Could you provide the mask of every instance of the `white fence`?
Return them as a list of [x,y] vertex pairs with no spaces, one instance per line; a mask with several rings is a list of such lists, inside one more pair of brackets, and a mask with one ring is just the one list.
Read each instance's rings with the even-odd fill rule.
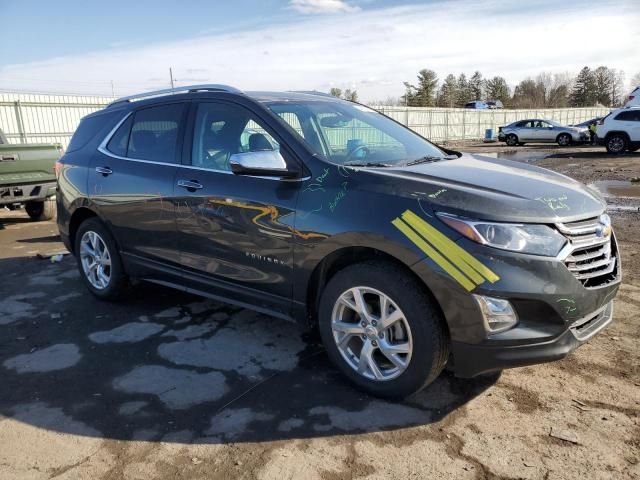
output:
[[[103,107],[114,99],[109,97],[15,93],[0,92],[0,128],[5,134],[10,143],[30,143],[57,142],[66,147],[81,118]],[[543,109],[531,110],[471,110],[450,108],[390,107],[374,107],[434,142],[461,140],[478,140],[484,137],[486,129],[493,129],[496,133],[498,127],[520,119],[533,118],[550,119],[565,124],[575,124],[608,113],[608,108]],[[359,135],[367,134],[363,131],[358,131]]]
[[10,143],[60,143],[66,148],[82,117],[102,108],[114,99],[107,97],[15,93],[14,93],[0,92],[0,128],[4,133]]
[[377,109],[425,137],[435,142],[458,140],[475,140],[484,138],[486,129],[493,129],[496,136],[499,125],[503,126],[522,119],[546,119],[553,120],[565,125],[577,124],[598,117],[606,115],[610,109],[593,107],[587,108],[514,110],[477,110],[454,108],[383,107],[382,107],[377,107]]

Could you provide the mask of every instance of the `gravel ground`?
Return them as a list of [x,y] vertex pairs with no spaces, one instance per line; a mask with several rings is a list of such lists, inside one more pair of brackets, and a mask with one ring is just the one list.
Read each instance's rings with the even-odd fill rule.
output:
[[[616,302],[615,320],[607,329],[561,362],[512,370],[475,380],[461,380],[444,373],[430,388],[404,403],[386,403],[354,391],[329,364],[322,349],[301,329],[279,320],[152,285],[141,285],[121,304],[98,302],[84,290],[70,255],[57,264],[35,256],[62,250],[54,222],[31,223],[23,212],[0,211],[0,379],[0,479],[253,479],[452,478],[601,479],[640,478],[640,282],[639,213],[611,212],[623,255],[624,280]],[[596,180],[624,180],[640,175],[640,155],[613,158],[602,154],[602,148],[580,147],[563,149],[520,147],[518,159],[536,158],[538,163],[590,183]],[[466,144],[460,149],[488,153],[507,152],[504,146]]]

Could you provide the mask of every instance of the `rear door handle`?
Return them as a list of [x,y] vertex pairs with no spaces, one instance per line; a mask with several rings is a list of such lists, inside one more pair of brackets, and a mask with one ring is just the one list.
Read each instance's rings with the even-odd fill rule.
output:
[[191,180],[178,180],[177,185],[188,190],[194,192],[192,191],[198,190],[203,188],[203,185],[198,182],[199,181]]
[[111,169],[108,167],[96,167],[95,170],[98,173],[102,174],[103,176],[107,176],[113,173],[112,169]]

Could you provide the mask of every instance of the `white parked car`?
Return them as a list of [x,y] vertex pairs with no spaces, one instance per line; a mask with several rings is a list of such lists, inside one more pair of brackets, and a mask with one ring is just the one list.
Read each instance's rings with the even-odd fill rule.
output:
[[637,86],[628,96],[627,102],[624,107],[639,106],[640,106],[640,86]]
[[598,123],[597,128],[597,143],[606,146],[608,152],[617,154],[622,153],[627,150],[634,152],[640,149],[640,106],[634,106],[613,110]]

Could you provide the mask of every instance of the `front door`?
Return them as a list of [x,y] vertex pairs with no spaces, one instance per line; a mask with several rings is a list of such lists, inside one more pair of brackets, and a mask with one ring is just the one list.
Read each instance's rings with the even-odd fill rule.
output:
[[291,303],[291,282],[293,263],[293,228],[296,202],[300,183],[296,181],[232,174],[229,159],[232,154],[261,150],[280,149],[287,162],[295,160],[280,147],[271,131],[250,111],[238,105],[224,102],[194,102],[191,133],[186,138],[191,140],[191,150],[185,165],[178,169],[175,185],[177,202],[176,221],[181,251],[181,262],[186,271],[187,285],[196,289],[206,289],[239,303],[250,303],[274,314],[289,315]]
[[178,265],[179,257],[175,235],[175,222],[173,202],[174,184],[179,158],[179,139],[185,108],[185,103],[173,103],[139,109],[129,114],[108,141],[101,146],[92,160],[88,178],[89,195],[103,219],[107,222],[126,258],[157,261]]

